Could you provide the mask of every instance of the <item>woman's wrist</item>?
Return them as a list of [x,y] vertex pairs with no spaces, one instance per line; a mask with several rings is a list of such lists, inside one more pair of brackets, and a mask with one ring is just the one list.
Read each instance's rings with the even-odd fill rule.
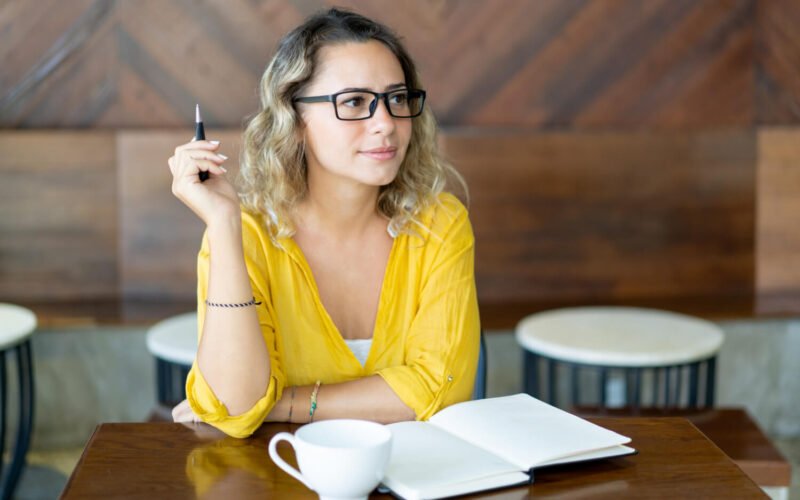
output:
[[297,386],[291,386],[290,388],[286,388],[286,390],[290,391],[290,395],[288,413],[286,421],[292,424],[294,413],[294,405]]
[[242,223],[241,214],[237,212],[236,214],[222,215],[210,219],[207,223],[207,230],[210,238],[237,236],[241,237]]
[[220,218],[210,222],[207,226],[207,233],[209,248],[216,257],[227,261],[230,258],[238,259],[243,257],[243,239],[241,216],[226,218]]

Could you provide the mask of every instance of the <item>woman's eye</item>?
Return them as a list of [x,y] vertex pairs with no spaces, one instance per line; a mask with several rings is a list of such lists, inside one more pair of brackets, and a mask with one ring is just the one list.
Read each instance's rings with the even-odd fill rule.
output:
[[407,101],[407,94],[403,93],[401,94],[396,94],[391,96],[391,102],[392,104],[401,105],[405,104]]
[[363,97],[351,97],[353,98],[349,98],[342,103],[345,105],[351,107],[356,107],[363,106],[363,105],[365,101]]

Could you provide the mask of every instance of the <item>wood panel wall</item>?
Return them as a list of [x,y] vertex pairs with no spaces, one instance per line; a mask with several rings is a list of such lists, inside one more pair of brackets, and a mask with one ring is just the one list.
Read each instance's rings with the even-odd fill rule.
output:
[[[117,172],[119,183],[120,222],[119,226],[121,294],[124,298],[191,301],[196,295],[196,258],[204,228],[203,222],[171,193],[172,178],[166,162],[176,145],[186,142],[186,131],[124,131],[117,134]],[[238,170],[237,166],[241,135],[239,131],[208,130],[208,138],[221,141],[220,152],[227,155],[231,166],[227,174],[234,180]]]
[[536,0],[463,0],[453,1],[413,0],[392,4],[363,0],[333,2],[216,0],[204,2],[149,0],[78,0],[69,2],[9,0],[0,9],[0,67],[0,127],[40,128],[45,127],[182,127],[191,116],[194,102],[200,102],[212,127],[237,127],[255,108],[257,83],[281,36],[309,14],[334,2],[385,22],[403,36],[429,89],[430,103],[444,126],[563,128],[629,128],[668,129],[749,126],[757,117],[797,124],[800,115],[785,108],[800,103],[796,69],[797,35],[792,23],[800,12],[797,2],[786,0]]
[[[520,305],[486,327],[509,326],[538,304],[595,303],[642,303],[667,307],[674,300],[694,303],[757,298],[758,308],[737,310],[768,314],[800,312],[799,246],[794,222],[800,215],[800,183],[795,174],[800,160],[800,1],[794,0],[416,0],[396,3],[348,0],[336,2],[384,22],[400,33],[419,66],[434,111],[443,128],[443,146],[470,183],[478,252],[477,273],[482,306]],[[202,226],[170,195],[165,160],[174,145],[190,137],[194,102],[201,104],[208,129],[218,133],[236,154],[240,125],[256,108],[257,82],[280,37],[311,13],[334,2],[291,0],[75,0],[70,2],[9,0],[0,5],[0,244],[0,300],[57,304],[147,301],[190,304],[194,293],[194,260]]]
[[759,131],[758,142],[759,155],[757,193],[757,281],[758,311],[765,314],[789,311],[800,312],[800,225],[800,129],[769,128]]
[[[450,130],[443,134],[442,143],[447,156],[458,166],[471,187],[469,207],[476,237],[476,276],[481,304],[487,313],[487,326],[511,326],[517,320],[494,312],[513,304],[531,310],[549,304],[599,302],[664,304],[683,300],[734,299],[751,295],[754,288],[755,169],[756,137],[746,132],[662,133],[591,133],[531,132],[488,137],[471,130]],[[171,194],[171,180],[166,162],[176,144],[186,140],[186,131],[122,131],[114,132],[4,132],[0,144],[28,161],[0,163],[9,173],[13,191],[0,192],[0,212],[15,214],[3,219],[0,299],[40,302],[71,300],[98,301],[114,296],[133,303],[143,302],[191,304],[195,294],[195,259],[203,229],[202,223]],[[758,193],[790,185],[793,173],[768,174],[787,165],[778,161],[780,149],[772,146],[772,160],[765,160]],[[239,147],[239,130],[210,130],[208,134],[223,141],[223,151],[235,161]],[[765,229],[779,235],[787,226],[763,208],[759,217],[779,224],[764,224]],[[760,152],[770,141],[787,146],[793,138],[774,134],[760,138]],[[768,261],[758,263],[788,283],[793,283]],[[792,198],[778,202],[798,207]],[[73,159],[75,143],[83,152]],[[56,179],[47,172],[61,172]]]
[[113,132],[98,131],[90,133],[25,131],[0,133],[0,300],[87,300],[116,295],[118,286],[117,257],[117,199],[115,137]]
[[477,276],[481,299],[490,303],[592,300],[727,296],[745,295],[753,289],[755,193],[753,189],[754,179],[755,137],[748,133],[536,133],[488,137],[471,133],[448,133],[444,145],[471,185],[471,215],[476,235]]

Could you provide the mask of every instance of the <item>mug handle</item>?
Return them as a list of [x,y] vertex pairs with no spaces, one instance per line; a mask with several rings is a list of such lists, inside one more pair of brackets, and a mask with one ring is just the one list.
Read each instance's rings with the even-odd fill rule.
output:
[[268,451],[270,457],[276,465],[302,483],[307,487],[313,491],[315,491],[313,487],[309,484],[299,471],[283,460],[279,455],[276,448],[278,442],[282,441],[286,441],[291,445],[294,450],[296,456],[296,449],[294,445],[294,437],[291,433],[285,432],[279,432],[272,437],[268,445]]

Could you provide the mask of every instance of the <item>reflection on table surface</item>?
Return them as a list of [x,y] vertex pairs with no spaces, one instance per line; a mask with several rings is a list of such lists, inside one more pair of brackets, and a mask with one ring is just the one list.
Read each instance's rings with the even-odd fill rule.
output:
[[[317,498],[316,494],[275,466],[267,455],[267,445],[272,435],[283,431],[294,432],[299,426],[286,424],[264,424],[252,437],[242,440],[229,437],[206,424],[130,423],[131,424],[100,424],[91,438],[63,493],[63,498],[105,497],[111,495],[129,498]],[[631,437],[633,446],[639,451],[637,455],[586,463],[550,467],[536,472],[533,485],[487,492],[479,497],[495,499],[518,499],[541,495],[569,498],[615,498],[621,496],[762,496],[761,490],[728,458],[684,418],[596,418],[591,420],[605,427]],[[289,463],[297,464],[288,443],[280,443],[278,451]],[[374,492],[371,498],[392,498]]]

